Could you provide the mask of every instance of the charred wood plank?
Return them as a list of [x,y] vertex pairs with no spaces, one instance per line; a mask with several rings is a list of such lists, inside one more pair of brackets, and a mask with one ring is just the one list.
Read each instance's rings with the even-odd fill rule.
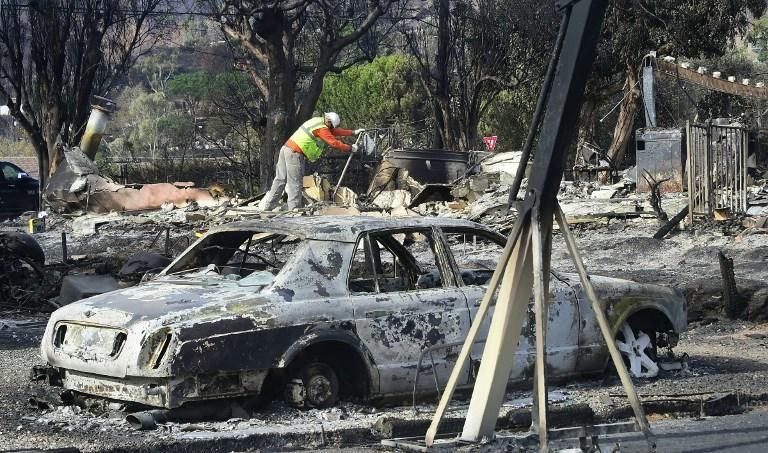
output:
[[674,228],[687,216],[689,211],[689,207],[687,206],[666,223],[654,234],[653,239],[662,239]]
[[729,319],[736,319],[744,310],[746,306],[744,298],[740,295],[736,286],[735,276],[733,266],[733,259],[726,257],[722,251],[719,251],[718,255],[721,273],[723,281],[723,303],[726,314]]

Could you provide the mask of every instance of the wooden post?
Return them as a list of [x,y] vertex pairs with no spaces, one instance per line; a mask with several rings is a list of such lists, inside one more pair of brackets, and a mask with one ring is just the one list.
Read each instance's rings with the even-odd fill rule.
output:
[[516,244],[511,257],[507,263],[487,338],[461,438],[466,441],[479,442],[493,438],[497,419],[515,357],[518,341],[527,310],[528,303],[533,287],[533,273],[530,222],[525,222],[520,239]]
[[695,185],[694,172],[696,167],[695,162],[696,157],[692,152],[692,148],[691,144],[694,139],[691,126],[690,121],[686,121],[686,154],[687,158],[686,165],[687,180],[688,186],[688,204],[689,208],[688,217],[688,225],[693,225],[693,217],[695,209]]
[[536,350],[534,392],[534,407],[532,416],[539,436],[540,452],[544,453],[548,451],[548,436],[547,419],[548,397],[546,378],[547,355],[546,342],[546,334],[548,315],[549,293],[549,284],[550,242],[546,236],[551,236],[551,217],[543,226],[537,209],[532,218],[532,230],[534,277],[535,319]]
[[[523,227],[530,212],[522,213],[509,236],[501,257],[478,309],[464,344],[455,363],[462,364],[466,362],[485,318],[493,302],[493,296],[501,281],[516,245],[520,240],[523,233]],[[454,366],[431,423],[425,437],[425,443],[427,447],[432,446],[443,418],[457,386],[462,373],[462,366]]]

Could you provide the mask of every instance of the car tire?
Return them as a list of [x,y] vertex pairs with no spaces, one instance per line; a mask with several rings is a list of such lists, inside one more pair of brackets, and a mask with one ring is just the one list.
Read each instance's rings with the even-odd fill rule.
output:
[[290,375],[285,388],[285,400],[287,404],[294,407],[307,409],[311,408],[320,409],[334,406],[339,401],[339,382],[337,374],[331,366],[321,362],[311,362]]
[[626,321],[620,328],[616,338],[616,345],[623,357],[628,370],[631,376],[637,378],[652,378],[658,375],[659,369],[656,353],[656,346],[653,337],[639,329],[634,328]]

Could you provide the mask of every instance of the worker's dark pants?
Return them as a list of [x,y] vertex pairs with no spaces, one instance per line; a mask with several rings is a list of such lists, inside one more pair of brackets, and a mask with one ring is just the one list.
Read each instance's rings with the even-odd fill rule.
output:
[[287,193],[287,205],[288,209],[292,209],[301,207],[303,203],[302,193],[305,158],[303,154],[295,152],[287,146],[283,146],[280,150],[276,168],[276,174],[269,191],[260,202],[259,207],[263,211],[271,210],[277,205],[284,191]]

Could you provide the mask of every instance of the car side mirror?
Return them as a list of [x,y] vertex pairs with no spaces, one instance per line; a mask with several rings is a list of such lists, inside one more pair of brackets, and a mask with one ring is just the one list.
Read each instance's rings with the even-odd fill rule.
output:
[[28,174],[23,172],[20,172],[17,177],[17,181],[22,183],[31,182],[35,182],[36,180]]

